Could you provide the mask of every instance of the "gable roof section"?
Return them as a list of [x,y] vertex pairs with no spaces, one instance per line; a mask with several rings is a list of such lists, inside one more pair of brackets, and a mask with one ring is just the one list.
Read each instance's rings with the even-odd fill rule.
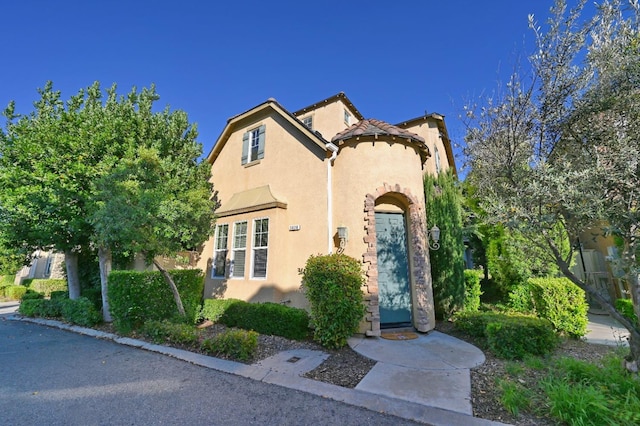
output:
[[390,124],[381,120],[373,119],[365,119],[354,124],[345,130],[334,136],[330,142],[340,144],[349,139],[364,137],[373,137],[377,139],[378,137],[403,139],[414,145],[420,154],[423,164],[431,154],[423,137],[396,126]]
[[339,93],[323,100],[317,102],[313,104],[293,112],[293,115],[298,116],[306,113],[333,102],[340,99],[350,108],[354,115],[358,120],[362,120],[365,118],[353,104],[343,91]]
[[212,164],[221,152],[230,136],[236,128],[239,122],[249,117],[269,110],[281,116],[299,130],[306,135],[315,143],[322,148],[326,150],[326,144],[329,142],[323,138],[319,133],[313,131],[306,126],[291,113],[284,108],[274,98],[269,98],[268,100],[242,113],[228,119],[225,127],[207,157],[207,161]]
[[436,113],[429,114],[404,121],[395,125],[400,128],[407,128],[421,123],[426,122],[430,119],[435,120],[445,148],[447,159],[451,168],[453,169],[453,173],[457,176],[457,170],[451,144],[445,124],[443,115]]

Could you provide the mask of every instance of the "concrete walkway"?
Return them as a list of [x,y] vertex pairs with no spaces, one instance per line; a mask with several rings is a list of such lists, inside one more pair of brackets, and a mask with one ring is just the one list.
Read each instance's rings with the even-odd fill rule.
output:
[[388,340],[383,338],[357,337],[349,339],[349,346],[361,354],[378,362],[355,389],[417,403],[422,405],[440,408],[472,416],[470,368],[480,365],[485,361],[485,356],[477,347],[437,331],[433,331],[410,340]]
[[585,340],[590,343],[614,346],[628,346],[629,331],[607,313],[595,313],[589,312],[588,315],[589,322],[587,328],[588,330],[585,336]]

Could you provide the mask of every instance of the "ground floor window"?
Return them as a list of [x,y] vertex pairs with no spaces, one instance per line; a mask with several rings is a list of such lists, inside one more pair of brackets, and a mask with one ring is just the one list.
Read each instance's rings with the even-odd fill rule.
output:
[[253,236],[252,259],[252,278],[266,278],[267,268],[268,242],[269,218],[262,218],[260,219],[255,219],[253,223]]
[[228,240],[228,234],[229,224],[216,225],[214,241],[215,241],[213,258],[212,277],[225,277],[226,269],[227,248]]
[[232,267],[230,273],[233,278],[244,278],[245,272],[246,247],[247,239],[247,221],[243,221],[234,223],[234,231],[232,255],[231,263]]

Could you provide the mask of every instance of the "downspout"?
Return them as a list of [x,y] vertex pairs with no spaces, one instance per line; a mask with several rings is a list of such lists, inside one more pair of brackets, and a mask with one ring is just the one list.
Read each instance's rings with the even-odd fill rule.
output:
[[327,164],[327,224],[328,228],[327,232],[328,242],[328,254],[331,254],[333,251],[332,236],[333,224],[332,216],[333,218],[332,195],[332,172],[331,168],[333,163],[337,156],[339,147],[331,143],[327,143],[325,146],[327,150],[333,152]]

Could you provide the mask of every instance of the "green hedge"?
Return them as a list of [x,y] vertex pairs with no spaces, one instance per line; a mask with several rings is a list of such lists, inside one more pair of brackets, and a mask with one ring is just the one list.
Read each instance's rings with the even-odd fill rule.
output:
[[551,352],[557,344],[557,336],[551,323],[547,320],[530,316],[491,312],[461,312],[454,317],[454,324],[457,329],[461,330],[478,339],[481,345],[488,348],[497,356],[508,359],[520,359],[527,354],[540,355]]
[[68,322],[83,326],[92,326],[101,322],[102,318],[101,314],[88,299],[81,297],[72,301],[68,298],[48,299],[27,299],[22,301],[19,307],[19,313],[25,316],[32,317],[61,318]]
[[558,332],[565,333],[572,337],[581,337],[585,335],[587,330],[588,320],[587,314],[588,306],[584,291],[578,287],[566,278],[530,278],[528,282],[532,297],[535,311],[538,317],[546,319],[550,321]]
[[617,299],[615,302],[615,308],[625,317],[630,320],[633,324],[640,325],[638,318],[634,310],[633,303],[631,299]]
[[67,283],[65,279],[27,279],[23,281],[23,284],[31,290],[41,293],[46,297],[50,297],[52,291],[63,291],[68,292]]
[[199,316],[203,320],[209,320],[215,323],[218,322],[227,309],[232,305],[238,303],[248,303],[238,299],[229,298],[231,299],[205,299]]
[[464,270],[465,286],[465,293],[463,306],[463,310],[473,312],[478,310],[481,302],[480,298],[482,294],[481,287],[481,281],[483,277],[483,270],[468,269]]
[[282,336],[290,339],[299,340],[304,340],[308,338],[310,333],[309,324],[309,318],[308,314],[305,310],[268,302],[266,303],[231,302],[219,319],[219,322],[229,327],[241,328],[247,330],[253,330],[261,334]]
[[187,345],[192,345],[197,344],[200,331],[191,324],[181,323],[177,323],[166,320],[159,321],[155,320],[150,320],[145,322],[142,328],[142,333],[153,340],[156,343],[162,343],[169,342]]
[[544,355],[551,352],[557,345],[558,339],[550,322],[544,319],[528,317],[508,317],[498,322],[492,322],[487,325],[486,332],[488,346],[491,351],[501,358],[510,359],[523,359],[527,354],[538,355]]
[[26,286],[18,285],[9,285],[1,289],[2,293],[0,296],[1,297],[11,300],[19,300],[26,294],[27,290]]
[[231,329],[214,337],[204,340],[201,345],[201,349],[210,354],[223,354],[241,360],[246,361],[254,357],[257,350],[258,340],[258,333],[254,331]]
[[[110,309],[116,329],[121,332],[127,333],[134,329],[138,329],[148,320],[159,320],[168,319],[178,315],[177,309],[172,292],[160,272],[114,271],[109,276],[108,294]],[[204,278],[201,270],[173,270],[169,271],[178,289],[186,314],[186,320],[192,323],[196,321],[199,313],[204,289]]]

